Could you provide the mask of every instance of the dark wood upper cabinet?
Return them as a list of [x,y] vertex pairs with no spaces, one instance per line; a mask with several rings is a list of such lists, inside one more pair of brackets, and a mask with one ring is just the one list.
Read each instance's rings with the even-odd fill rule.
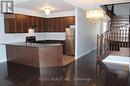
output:
[[[16,26],[15,15],[13,14],[4,14],[4,18],[5,28],[5,33],[15,33],[16,32],[15,29]],[[8,17],[11,15],[15,16],[14,17]]]
[[71,17],[64,17],[64,28],[69,28],[70,25],[75,25],[75,17],[73,16],[69,16]]
[[23,22],[24,18],[23,20],[23,15],[17,14],[15,15],[16,23],[16,27],[15,32],[19,33],[23,33],[24,32],[23,28],[24,29],[23,27],[24,23],[23,25],[24,20]]
[[23,28],[22,29],[23,33],[27,33],[28,31],[29,26],[30,27],[28,20],[29,20],[28,17],[28,16],[23,15],[22,18],[22,23],[23,21],[22,25],[23,23]]
[[47,19],[46,18],[42,18],[42,27],[40,27],[42,30],[42,32],[47,32],[47,27],[46,29],[47,25],[46,26]]
[[64,25],[63,21],[63,17],[59,18],[57,18],[56,25],[55,24],[56,28],[56,32],[64,32],[65,27],[64,29],[63,25]]
[[47,32],[65,32],[65,28],[69,28],[70,25],[74,25],[75,23],[75,17],[74,16],[70,16],[68,17],[62,17],[52,18],[48,18],[46,24],[47,22],[46,26],[47,24],[46,30],[47,28]]
[[5,33],[27,33],[29,28],[31,27],[29,26],[36,25],[37,25],[37,29],[36,27],[35,32],[65,32],[65,28],[67,28],[71,25],[74,25],[75,23],[75,17],[73,16],[65,17],[49,18],[44,18],[31,16],[20,14],[12,14],[16,17],[12,18],[11,18],[6,17],[10,15],[8,14],[4,14],[5,29]]
[[[40,32],[39,23],[39,18],[37,17],[33,17],[33,24],[31,25],[36,25],[37,26],[35,30],[35,32]],[[40,22],[42,22],[41,20]]]
[[36,32],[43,32],[43,26],[44,28],[43,23],[43,19],[42,18],[38,18],[38,30],[37,28]]
[[31,26],[33,21],[32,20],[32,16],[27,16],[28,24],[28,28],[30,28],[30,26]]
[[46,32],[52,32],[52,18],[48,18],[46,21]]

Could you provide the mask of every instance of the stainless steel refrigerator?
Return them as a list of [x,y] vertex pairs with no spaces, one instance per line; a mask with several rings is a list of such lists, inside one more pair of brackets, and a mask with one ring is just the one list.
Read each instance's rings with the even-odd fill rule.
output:
[[75,27],[73,26],[69,28],[66,28],[66,55],[73,56],[75,55]]

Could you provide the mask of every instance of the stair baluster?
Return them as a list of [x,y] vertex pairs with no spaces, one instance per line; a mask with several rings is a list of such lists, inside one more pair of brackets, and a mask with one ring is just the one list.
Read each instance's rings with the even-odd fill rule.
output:
[[120,47],[130,47],[128,46],[129,44],[129,38],[128,40],[129,36],[129,32],[130,24],[125,24],[125,25],[118,27],[112,27],[112,29],[107,31],[104,33],[100,35],[98,33],[97,38],[97,60],[99,61],[103,60],[105,56],[109,55],[111,52],[112,51],[119,51],[120,49]]

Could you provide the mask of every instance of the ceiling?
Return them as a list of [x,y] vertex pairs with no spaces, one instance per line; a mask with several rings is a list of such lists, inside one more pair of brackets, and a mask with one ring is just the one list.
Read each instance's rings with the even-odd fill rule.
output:
[[74,10],[74,7],[77,6],[82,8],[83,9],[87,10],[91,9],[95,9],[95,8],[99,7],[99,5],[109,4],[118,3],[130,2],[130,0],[14,0],[15,2],[16,7],[28,9],[36,11],[42,11],[45,7],[49,7],[52,8],[52,12],[58,12],[69,11]]
[[15,1],[15,5],[16,7],[28,9],[36,11],[41,11],[46,7],[48,7],[52,8],[52,12],[58,12],[69,11],[74,10],[74,6],[73,6],[68,3],[67,3],[63,0],[13,0]]
[[130,2],[130,0],[63,0],[74,5],[82,8],[83,9],[87,10],[91,9],[95,9],[96,8],[100,6],[98,5],[112,4],[117,3],[121,3]]

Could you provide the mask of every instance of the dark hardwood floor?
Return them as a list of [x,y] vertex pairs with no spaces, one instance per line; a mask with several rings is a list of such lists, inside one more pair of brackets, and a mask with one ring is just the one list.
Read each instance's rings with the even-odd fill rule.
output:
[[[93,51],[87,55],[63,67],[44,68],[40,69],[35,68],[19,64],[8,62],[4,62],[0,63],[0,86],[130,86],[130,84],[126,84],[130,82],[128,82],[128,77],[129,73],[128,69],[128,65],[110,64],[109,63],[107,64],[99,62],[96,63],[96,51]],[[121,69],[120,67],[121,65]]]

